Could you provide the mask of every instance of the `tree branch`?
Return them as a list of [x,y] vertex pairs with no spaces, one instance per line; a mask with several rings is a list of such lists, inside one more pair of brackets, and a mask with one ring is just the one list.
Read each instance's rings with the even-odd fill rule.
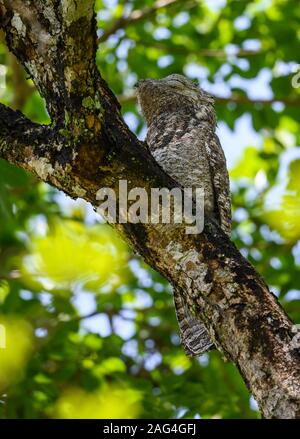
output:
[[[98,205],[97,196],[99,188],[109,187],[119,194],[119,180],[128,181],[128,188],[144,187],[149,197],[153,188],[172,188],[177,184],[162,171],[144,146],[128,129],[120,115],[119,105],[91,62],[96,53],[89,53],[93,45],[80,49],[72,44],[94,41],[95,30],[86,15],[82,16],[82,10],[75,7],[76,2],[69,0],[67,10],[57,10],[53,1],[35,0],[33,9],[23,11],[23,2],[0,1],[2,15],[1,22],[6,34],[9,45],[26,67],[47,101],[52,119],[52,127],[40,127],[24,118],[19,112],[14,112],[1,105],[0,110],[0,157],[26,169],[34,171],[42,179],[61,189],[73,197],[80,197],[92,203],[95,209]],[[299,418],[300,373],[299,346],[295,344],[295,332],[291,322],[260,276],[224,234],[218,225],[207,221],[203,232],[199,235],[186,235],[185,224],[137,224],[127,223],[114,225],[122,235],[145,260],[182,292],[183,297],[193,301],[194,308],[206,325],[213,341],[226,358],[234,362],[259,405],[264,416],[270,418]],[[83,19],[85,23],[84,37],[70,36],[68,32],[73,24]],[[78,65],[71,58],[71,53],[87,57]],[[74,7],[81,17],[74,22],[69,10]],[[66,110],[73,116],[73,120],[61,115]],[[48,46],[47,34],[51,36],[54,47]],[[42,37],[37,38],[36,28],[42,32]],[[39,44],[46,45],[44,51],[38,48]],[[77,80],[84,77],[88,82]],[[45,14],[49,17],[45,25]]]
[[0,149],[2,158],[9,160],[18,159],[17,157],[20,153],[19,161],[23,162],[27,160],[24,157],[27,146],[34,148],[46,143],[46,139],[51,131],[50,127],[42,126],[32,122],[28,119],[19,111],[14,111],[11,109],[0,103]]
[[191,1],[187,2],[184,0],[157,0],[152,7],[149,7],[143,10],[135,10],[127,17],[123,16],[112,24],[98,39],[97,42],[101,43],[107,40],[110,36],[114,34],[120,29],[124,29],[129,26],[135,24],[144,20],[150,17],[160,10],[166,8],[183,5],[185,11],[194,7],[197,5],[197,1]]
[[233,95],[227,98],[220,97],[216,97],[216,101],[222,104],[222,103],[226,104],[230,102],[239,103],[239,104],[262,105],[271,105],[276,102],[283,103],[284,105],[297,107],[300,106],[300,98],[295,96],[279,97],[275,97],[271,99],[251,99],[241,95]]
[[59,178],[62,170],[66,171],[64,164],[67,154],[71,157],[72,151],[68,142],[60,133],[53,130],[51,126],[45,126],[34,123],[29,120],[19,111],[14,111],[0,103],[0,157],[36,175],[41,179],[48,182],[51,174],[52,182],[56,181],[56,185],[59,186]]
[[263,52],[260,50],[254,50],[238,49],[235,53],[231,54],[225,50],[221,49],[195,49],[184,46],[171,44],[172,45],[159,42],[153,41],[138,40],[130,38],[132,40],[138,45],[157,48],[157,49],[168,52],[169,54],[176,53],[186,55],[194,55],[206,57],[216,57],[218,58],[223,57],[227,58],[231,56],[238,57],[248,57],[257,55]]

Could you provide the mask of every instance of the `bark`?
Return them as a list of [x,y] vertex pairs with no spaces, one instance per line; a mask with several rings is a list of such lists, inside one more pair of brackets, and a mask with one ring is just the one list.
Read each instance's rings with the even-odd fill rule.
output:
[[[82,197],[97,207],[96,193],[102,187],[110,187],[118,191],[119,180],[127,180],[129,188],[144,187],[149,194],[152,187],[172,188],[177,184],[162,171],[149,154],[146,147],[129,131],[120,114],[120,106],[99,73],[95,64],[96,38],[92,0],[38,0],[34,1],[0,0],[0,23],[5,32],[8,46],[24,66],[45,99],[52,122],[50,126],[40,126],[28,120],[20,113],[0,105],[0,157],[29,171],[75,198]],[[204,232],[199,235],[186,235],[184,224],[116,224],[118,231],[144,259],[194,302],[195,309],[204,321],[217,347],[225,358],[235,363],[250,391],[258,403],[265,418],[300,418],[300,358],[293,325],[261,277],[215,223],[206,222]]]

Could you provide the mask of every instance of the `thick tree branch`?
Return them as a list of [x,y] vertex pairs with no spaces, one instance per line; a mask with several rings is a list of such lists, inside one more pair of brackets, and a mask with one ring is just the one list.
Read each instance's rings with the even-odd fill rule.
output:
[[32,122],[28,119],[19,111],[14,111],[0,103],[0,157],[26,170],[35,174],[44,181],[49,181],[50,174],[53,183],[59,186],[59,181],[61,172],[66,172],[65,163],[71,159],[72,155],[72,149],[70,148],[69,139],[65,138],[59,131],[54,131],[51,126],[43,126]]
[[[0,106],[0,157],[38,174],[41,179],[50,183],[74,197],[84,198],[97,207],[97,191],[103,187],[113,188],[118,195],[120,180],[126,180],[129,188],[142,187],[150,194],[151,188],[160,187],[172,188],[176,183],[163,172],[150,155],[145,147],[128,129],[121,117],[118,104],[92,63],[95,54],[72,45],[95,40],[95,30],[85,14],[84,39],[69,35],[70,28],[83,19],[82,10],[75,8],[82,3],[71,0],[60,2],[58,8],[56,2],[36,0],[31,11],[21,9],[24,2],[0,1],[2,16],[2,25],[5,29],[9,46],[24,64],[47,101],[52,120],[52,127],[40,127],[30,122],[20,114]],[[146,261],[193,301],[194,307],[206,324],[210,334],[219,350],[238,367],[245,382],[258,402],[264,416],[271,418],[295,418],[300,416],[300,372],[299,347],[294,343],[295,335],[292,324],[258,273],[244,258],[216,224],[207,222],[203,233],[199,235],[186,235],[185,224],[116,224],[117,229]],[[38,46],[45,43],[43,29],[51,38],[51,48],[47,44],[44,51],[39,50]],[[72,52],[76,60],[77,55],[86,56],[79,64],[71,59]],[[65,111],[73,116],[73,121],[59,113]],[[73,7],[80,15],[68,14]],[[65,46],[64,37],[73,48]],[[38,27],[41,37],[33,30]]]
[[46,143],[46,139],[51,132],[50,127],[42,126],[32,122],[28,119],[19,111],[14,111],[11,109],[0,103],[0,141],[1,155],[4,159],[11,160],[18,154],[18,149],[20,152],[20,158],[21,162],[24,162],[24,151],[27,146],[40,147],[41,145]]

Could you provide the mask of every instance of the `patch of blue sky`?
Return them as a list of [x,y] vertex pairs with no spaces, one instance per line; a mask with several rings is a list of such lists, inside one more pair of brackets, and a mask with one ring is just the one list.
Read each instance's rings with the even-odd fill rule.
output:
[[162,56],[158,59],[157,64],[160,68],[164,68],[169,66],[170,65],[174,62],[174,57],[171,55],[165,55],[163,56]]
[[251,20],[249,16],[250,15],[244,15],[237,17],[234,21],[234,27],[237,29],[235,30],[242,31],[248,29],[251,25]]
[[139,120],[136,115],[132,112],[126,112],[123,116],[124,119],[130,130],[134,132],[137,130],[139,124]]
[[71,300],[73,304],[76,308],[81,316],[85,316],[90,314],[96,311],[96,301],[95,294],[86,292],[84,291],[79,291],[77,292],[76,292]]
[[117,46],[116,53],[117,57],[121,59],[125,59],[127,58],[129,49],[135,44],[130,40],[128,39],[123,39],[125,40],[122,40],[118,47]]
[[179,28],[185,24],[189,22],[190,17],[189,13],[185,11],[182,11],[174,17],[172,22],[174,27]]
[[146,269],[142,267],[140,261],[137,259],[131,259],[133,260],[129,261],[129,266],[134,275],[137,277],[140,286],[145,288],[147,287],[151,287],[152,285],[152,281],[151,277],[149,273]]
[[157,40],[162,40],[167,39],[171,37],[171,31],[168,29],[164,27],[159,27],[155,29],[153,33],[153,37]]
[[145,355],[144,364],[145,369],[149,371],[153,370],[162,363],[162,355],[158,352],[156,352],[152,354],[147,354]]
[[242,44],[242,48],[246,50],[257,51],[260,49],[261,49],[261,41],[253,38],[254,39],[248,39],[244,40]]
[[110,335],[111,333],[111,329],[109,319],[106,313],[101,313],[86,319],[82,320],[80,325],[82,330],[86,333],[86,331],[98,334],[102,337],[106,337]]
[[292,252],[295,262],[296,265],[300,266],[300,240],[298,241],[297,242],[292,249]]
[[204,0],[204,2],[208,8],[215,12],[219,12],[220,10],[226,6],[226,0]]
[[115,333],[122,338],[122,339],[127,340],[131,338],[135,335],[135,326],[134,322],[123,318],[117,315],[113,317],[113,327],[114,333]]
[[300,290],[294,289],[290,289],[285,296],[285,301],[296,301],[300,300]]

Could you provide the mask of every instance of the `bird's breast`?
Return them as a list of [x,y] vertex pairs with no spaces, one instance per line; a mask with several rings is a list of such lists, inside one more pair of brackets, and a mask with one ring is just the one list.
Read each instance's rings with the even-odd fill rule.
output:
[[211,134],[211,128],[205,124],[200,124],[197,120],[185,118],[180,119],[170,118],[166,118],[153,126],[149,128],[147,138],[148,145],[152,155],[164,170],[168,174],[183,187],[190,188],[198,187],[204,189],[205,208],[206,212],[210,212],[214,210],[214,200],[213,187],[209,162],[206,150],[207,139]]

